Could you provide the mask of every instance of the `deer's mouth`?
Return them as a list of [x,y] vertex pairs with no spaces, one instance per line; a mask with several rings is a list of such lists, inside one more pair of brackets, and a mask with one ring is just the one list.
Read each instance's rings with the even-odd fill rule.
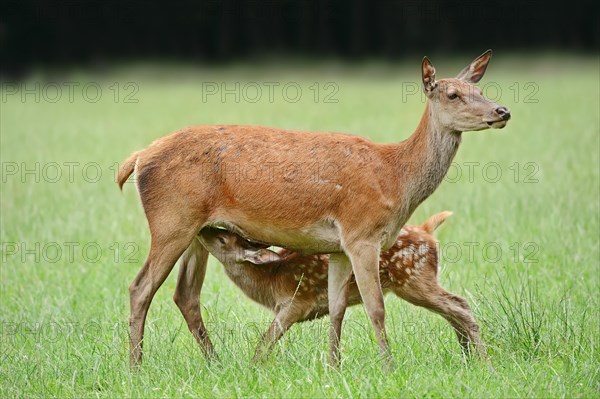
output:
[[484,121],[487,123],[488,127],[496,129],[500,129],[504,128],[507,124],[508,121],[507,120],[499,119],[501,120],[489,121]]
[[511,114],[509,110],[505,107],[497,107],[488,117],[484,118],[484,122],[491,128],[500,129],[505,127],[507,123],[511,118]]

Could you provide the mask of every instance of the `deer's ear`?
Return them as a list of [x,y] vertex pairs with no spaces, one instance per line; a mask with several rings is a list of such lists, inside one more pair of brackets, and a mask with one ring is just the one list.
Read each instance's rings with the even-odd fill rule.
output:
[[430,61],[427,57],[424,57],[422,63],[422,77],[423,89],[426,95],[430,95],[438,84],[435,81],[435,69]]
[[455,78],[471,83],[478,83],[482,78],[486,70],[490,60],[492,56],[492,50],[490,49],[478,57],[470,64],[461,71]]
[[256,251],[246,250],[244,253],[243,259],[256,265],[262,265],[266,264],[280,261],[282,259],[280,255],[273,251],[266,249],[261,249]]

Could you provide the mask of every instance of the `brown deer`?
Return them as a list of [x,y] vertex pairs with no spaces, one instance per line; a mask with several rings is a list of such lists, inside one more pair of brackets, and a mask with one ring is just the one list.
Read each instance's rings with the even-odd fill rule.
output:
[[461,141],[462,132],[504,127],[511,115],[508,109],[486,99],[475,85],[482,78],[491,57],[489,49],[460,72],[456,78],[436,80],[434,67],[426,56],[422,63],[422,83],[427,100],[424,113],[414,133],[407,139],[397,144],[378,144],[357,136],[333,133],[317,133],[253,126],[224,125],[188,127],[157,140],[146,149],[133,153],[119,169],[117,178],[120,188],[136,169],[138,191],[149,224],[151,244],[147,260],[130,286],[130,361],[133,366],[141,362],[143,333],[147,312],[153,297],[168,275],[179,257],[183,254],[174,299],[192,332],[207,355],[215,353],[200,314],[199,298],[204,277],[208,252],[193,238],[206,226],[224,227],[252,240],[308,253],[330,253],[328,283],[330,323],[330,363],[337,364],[342,321],[348,300],[345,288],[352,272],[377,337],[379,348],[387,365],[391,363],[384,320],[384,301],[379,279],[379,254],[393,245],[401,228],[418,205],[438,187],[448,169]]
[[[257,360],[270,351],[273,345],[294,323],[319,318],[328,314],[328,285],[327,281],[329,257],[325,255],[305,255],[285,249],[275,252],[250,242],[234,233],[221,229],[206,227],[200,233],[199,239],[209,252],[223,264],[227,275],[248,297],[275,313],[275,317],[256,349],[254,359]],[[432,233],[452,212],[445,211],[432,216],[421,225],[406,225],[401,229],[399,237],[391,248],[381,253],[379,264],[379,276],[383,292],[391,292],[416,306],[420,306],[442,315],[454,328],[464,353],[471,354],[472,348],[476,354],[487,360],[486,350],[480,339],[479,327],[466,300],[447,291],[439,285],[437,276],[439,255],[437,241]],[[361,297],[353,276],[347,283],[348,306],[361,303]]]

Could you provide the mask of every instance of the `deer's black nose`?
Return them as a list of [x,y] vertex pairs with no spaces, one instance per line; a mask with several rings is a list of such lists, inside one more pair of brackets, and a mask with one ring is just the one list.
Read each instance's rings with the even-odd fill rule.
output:
[[510,111],[510,110],[505,107],[498,107],[495,111],[501,118],[503,120],[509,120],[511,116]]

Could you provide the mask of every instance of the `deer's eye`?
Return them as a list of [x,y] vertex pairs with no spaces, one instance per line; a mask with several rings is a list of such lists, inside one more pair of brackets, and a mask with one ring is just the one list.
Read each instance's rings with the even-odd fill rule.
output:
[[458,98],[458,94],[454,92],[450,92],[452,93],[448,93],[447,97],[451,100],[453,100],[457,98]]
[[225,239],[223,237],[219,236],[220,237],[217,237],[220,243],[224,245],[225,243]]

